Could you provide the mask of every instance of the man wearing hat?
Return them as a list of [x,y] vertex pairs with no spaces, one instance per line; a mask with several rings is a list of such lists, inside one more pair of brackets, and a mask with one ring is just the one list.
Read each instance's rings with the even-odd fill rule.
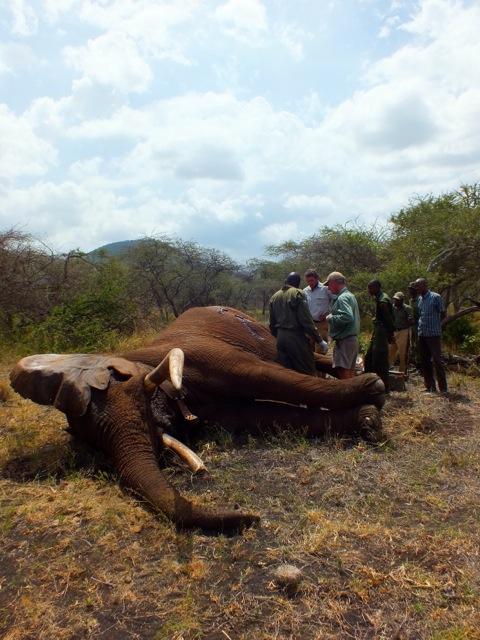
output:
[[394,364],[398,353],[400,362],[399,367],[399,371],[405,375],[407,374],[409,341],[410,328],[413,324],[413,315],[412,308],[408,305],[404,303],[404,293],[399,291],[394,294],[393,299],[393,311],[395,331],[395,342],[390,344],[389,353],[389,360],[391,368]]
[[316,375],[315,361],[311,342],[323,344],[323,352],[325,353],[328,347],[319,334],[310,312],[305,294],[298,288],[300,284],[300,277],[299,273],[291,272],[286,279],[284,286],[271,297],[269,305],[270,316],[269,323],[270,331],[277,339],[277,354],[278,360],[283,366],[308,375]]
[[360,317],[358,305],[356,298],[346,287],[346,278],[339,272],[331,272],[324,284],[333,295],[334,299],[331,305],[331,311],[326,317],[329,327],[329,336],[335,341],[333,352],[333,365],[340,379],[351,378],[355,376],[355,367],[359,349],[358,336],[360,328]]

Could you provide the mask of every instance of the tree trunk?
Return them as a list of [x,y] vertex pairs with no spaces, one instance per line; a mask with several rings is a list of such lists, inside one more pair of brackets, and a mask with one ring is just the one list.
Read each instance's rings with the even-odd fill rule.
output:
[[442,327],[453,321],[459,318],[472,313],[480,312],[480,306],[475,305],[461,310],[445,318],[442,322]]

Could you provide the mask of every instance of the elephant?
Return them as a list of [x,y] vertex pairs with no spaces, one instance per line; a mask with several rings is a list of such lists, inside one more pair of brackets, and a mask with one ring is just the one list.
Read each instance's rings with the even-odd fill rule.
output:
[[[384,384],[375,374],[365,374],[346,380],[310,376],[285,368],[276,361],[276,343],[266,327],[241,311],[228,307],[213,306],[189,309],[172,322],[151,344],[138,349],[114,354],[44,354],[28,356],[19,361],[10,374],[11,386],[23,396],[43,405],[52,405],[66,414],[69,430],[72,435],[105,452],[111,459],[123,486],[137,494],[156,511],[165,513],[179,528],[197,528],[222,532],[241,530],[259,521],[259,514],[238,509],[206,508],[186,499],[168,482],[160,470],[159,457],[165,447],[171,447],[181,454],[194,470],[203,467],[198,457],[181,443],[193,431],[198,431],[205,420],[236,425],[239,429],[273,424],[287,427],[306,426],[308,436],[318,436],[330,430],[370,432],[380,428],[379,410],[384,402]],[[331,359],[315,354],[317,369],[331,372]],[[167,431],[179,437],[174,439]]]

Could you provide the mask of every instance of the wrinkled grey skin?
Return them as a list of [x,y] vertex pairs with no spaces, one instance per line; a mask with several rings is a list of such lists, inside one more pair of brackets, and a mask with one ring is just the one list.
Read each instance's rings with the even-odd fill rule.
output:
[[[167,481],[159,468],[158,455],[162,447],[159,427],[183,439],[187,436],[188,426],[181,416],[176,401],[168,398],[160,387],[153,391],[145,388],[144,379],[147,372],[161,362],[173,347],[182,349],[185,355],[183,389],[189,409],[202,419],[227,425],[235,430],[266,431],[273,425],[277,428],[304,428],[307,435],[316,436],[332,432],[345,434],[358,433],[373,438],[380,428],[378,409],[384,403],[383,384],[375,374],[369,374],[348,380],[323,379],[305,375],[284,368],[276,362],[276,343],[266,328],[242,312],[227,308],[208,307],[189,310],[163,331],[155,342],[144,348],[111,356],[98,354],[54,356],[34,356],[21,360],[11,373],[12,386],[21,394],[43,404],[53,404],[66,413],[71,431],[75,436],[106,452],[111,458],[123,484],[139,495],[155,509],[164,513],[180,527],[197,527],[219,531],[238,530],[257,521],[258,515],[234,510],[208,509],[194,504],[180,495]],[[327,358],[316,357],[318,369],[332,370]]]

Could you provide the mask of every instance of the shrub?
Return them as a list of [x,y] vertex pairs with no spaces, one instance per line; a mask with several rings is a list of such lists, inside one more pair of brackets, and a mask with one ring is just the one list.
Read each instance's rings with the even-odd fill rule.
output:
[[464,316],[447,324],[443,335],[446,342],[455,347],[467,353],[477,353],[480,349],[480,329],[469,318]]

